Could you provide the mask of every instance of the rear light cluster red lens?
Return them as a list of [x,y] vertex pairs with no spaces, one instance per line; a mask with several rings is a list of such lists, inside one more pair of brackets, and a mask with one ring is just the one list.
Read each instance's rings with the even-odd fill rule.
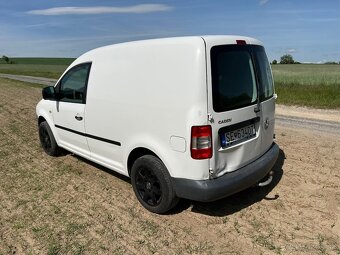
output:
[[207,126],[193,126],[191,130],[191,157],[194,159],[208,159],[212,157],[212,130],[210,125],[205,125]]

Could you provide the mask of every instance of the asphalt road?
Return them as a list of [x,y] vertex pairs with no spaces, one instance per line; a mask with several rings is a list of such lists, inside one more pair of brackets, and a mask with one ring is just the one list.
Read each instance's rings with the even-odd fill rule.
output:
[[37,77],[20,75],[4,74],[0,73],[0,78],[5,78],[17,80],[30,83],[39,84],[49,86],[51,86],[55,84],[57,80],[55,79],[46,78],[42,77]]
[[[301,117],[297,117],[281,115],[276,114],[276,125],[281,126],[286,126],[298,128],[308,128],[306,129],[322,132],[336,135],[340,137],[340,122],[335,122],[318,119],[310,119]],[[0,72],[0,77],[5,78],[17,80],[30,83],[46,85],[47,86],[56,84],[57,79],[52,79],[40,77],[25,76],[21,75],[1,74]]]
[[276,125],[281,126],[285,126],[297,128],[304,128],[316,131],[318,131],[339,136],[340,136],[340,123],[338,122],[325,121],[323,120],[310,119],[298,117],[279,115],[277,113],[275,121]]

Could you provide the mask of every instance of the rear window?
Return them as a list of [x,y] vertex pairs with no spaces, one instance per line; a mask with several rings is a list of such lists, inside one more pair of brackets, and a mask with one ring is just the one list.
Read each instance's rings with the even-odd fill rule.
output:
[[243,45],[223,45],[221,46],[216,46],[211,49],[212,80],[213,102],[214,112],[221,112],[244,107],[257,103],[258,93],[261,101],[270,98],[273,94],[273,85],[271,75],[271,70],[263,47],[259,46]]

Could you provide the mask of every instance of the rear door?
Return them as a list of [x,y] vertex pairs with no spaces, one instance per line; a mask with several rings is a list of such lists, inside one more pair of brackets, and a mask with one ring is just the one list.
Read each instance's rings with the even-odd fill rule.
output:
[[260,92],[259,96],[261,104],[262,126],[262,155],[266,150],[273,142],[274,131],[275,119],[275,102],[273,81],[271,68],[265,52],[263,47],[257,46],[253,46],[253,51],[254,57],[258,71],[259,75],[258,76]]
[[[261,105],[263,90],[261,72],[259,64],[263,59],[258,60],[257,51],[260,55],[264,50],[262,46],[248,45],[243,40],[241,44],[225,45],[211,45],[207,44],[207,56],[208,112],[210,115],[213,138],[213,156],[210,161],[210,166],[213,177],[218,177],[248,164],[263,154],[269,147],[272,142],[272,134],[268,133],[264,138],[264,118],[271,119],[274,110],[266,110],[263,112],[264,105]],[[272,100],[269,104],[273,104]]]

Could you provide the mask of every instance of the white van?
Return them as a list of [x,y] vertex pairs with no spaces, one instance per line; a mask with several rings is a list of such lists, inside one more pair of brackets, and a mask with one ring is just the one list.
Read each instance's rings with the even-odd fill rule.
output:
[[102,47],[85,53],[73,62],[54,86],[43,89],[43,99],[37,105],[36,112],[38,117],[40,142],[48,155],[57,156],[60,151],[60,147],[131,178],[132,185],[137,198],[144,207],[152,212],[163,213],[174,207],[179,197],[199,201],[213,201],[235,193],[255,184],[262,180],[262,185],[268,184],[271,180],[272,168],[278,156],[279,148],[273,141],[274,129],[275,97],[271,69],[261,42],[252,38],[237,36],[199,36],[159,39],[131,42]]

